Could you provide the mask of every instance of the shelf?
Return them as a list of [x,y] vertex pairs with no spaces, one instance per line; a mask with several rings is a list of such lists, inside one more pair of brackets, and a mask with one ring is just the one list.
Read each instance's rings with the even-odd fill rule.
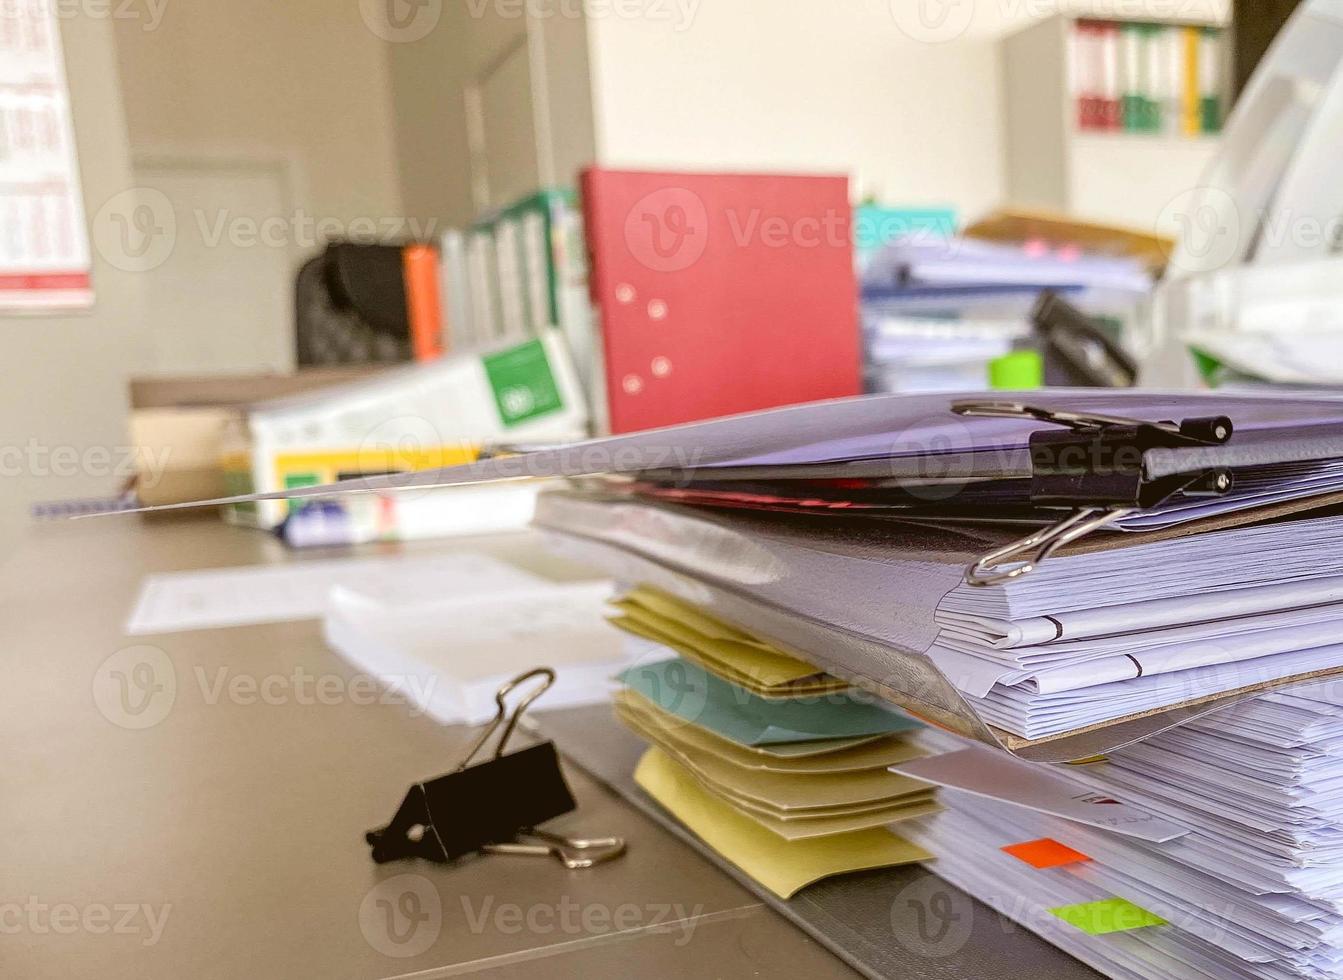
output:
[[1167,151],[1187,148],[1203,152],[1216,147],[1221,137],[1220,133],[1191,136],[1180,136],[1164,133],[1146,133],[1126,131],[1089,131],[1073,129],[1070,135],[1071,142],[1076,146],[1149,145],[1153,148]]

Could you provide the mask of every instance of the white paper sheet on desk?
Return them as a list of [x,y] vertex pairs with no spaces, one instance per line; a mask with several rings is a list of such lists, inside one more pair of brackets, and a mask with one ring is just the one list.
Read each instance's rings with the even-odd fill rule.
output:
[[137,602],[125,626],[126,635],[143,635],[320,618],[332,589],[338,586],[354,587],[385,602],[408,602],[454,594],[481,594],[534,585],[544,580],[485,554],[460,552],[432,557],[299,560],[276,564],[150,575],[143,581]]
[[1168,841],[1188,833],[1187,829],[1157,817],[1135,806],[1103,797],[1044,766],[1017,761],[985,747],[973,746],[955,752],[924,758],[890,767],[892,771],[930,782],[1034,810],[1045,812],[1118,833],[1153,841]]

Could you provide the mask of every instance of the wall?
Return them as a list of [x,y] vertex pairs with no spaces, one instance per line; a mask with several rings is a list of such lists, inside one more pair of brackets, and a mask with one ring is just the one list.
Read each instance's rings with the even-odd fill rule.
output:
[[297,202],[317,216],[349,220],[361,216],[399,215],[401,210],[384,38],[363,17],[360,3],[324,0],[172,0],[165,8],[159,26],[148,30],[144,21],[117,20],[117,38],[132,153],[197,152],[266,158],[279,155],[294,165]]
[[181,375],[289,371],[294,363],[293,285],[297,268],[333,237],[388,238],[417,237],[403,219],[385,39],[394,32],[385,0],[333,3],[328,0],[159,0],[158,18],[117,19],[117,35],[136,184],[149,189],[165,234],[158,260],[143,270],[151,354],[145,373]]
[[591,87],[589,77],[587,26],[580,7],[554,7],[570,13],[562,16],[536,16],[547,7],[462,0],[444,5],[440,18],[425,35],[387,43],[403,200],[407,211],[424,219],[434,218],[447,227],[465,227],[491,202],[487,193],[473,193],[473,178],[478,177],[484,161],[473,159],[465,95],[472,84],[524,44],[527,75],[516,91],[505,94],[529,110],[525,126],[514,126],[514,134],[524,133],[536,146],[536,180],[547,185],[575,185],[577,170],[595,160]]
[[767,4],[684,0],[683,4],[648,5],[668,16],[631,18],[589,11],[598,153],[604,165],[848,172],[857,179],[857,190],[904,204],[953,204],[969,217],[998,204],[1003,188],[997,49],[991,37],[968,34],[945,44],[916,41],[901,29],[888,0],[852,0],[818,3],[813,0],[772,0]]
[[[127,379],[144,356],[139,277],[115,267],[94,249],[95,308],[88,314],[64,317],[0,317],[0,360],[5,364],[0,392],[0,447],[7,449],[0,481],[0,547],[28,523],[28,506],[35,501],[114,493],[121,479],[114,471],[126,448]],[[108,20],[77,16],[61,20],[86,209],[91,219],[103,203],[131,185],[129,155],[112,28]],[[70,446],[80,455],[79,472],[64,474]],[[62,459],[51,460],[52,450],[61,450]]]
[[471,69],[471,51],[480,47],[464,3],[446,4],[440,20],[423,37],[389,41],[386,47],[391,89],[391,103],[397,147],[400,186],[407,211],[416,215],[433,216],[450,227],[464,227],[475,215],[470,189],[470,151],[463,89]]
[[999,40],[1005,34],[1063,10],[1105,16],[1171,16],[1187,10],[1225,17],[1230,0],[1004,0],[995,4],[961,0],[771,0],[767,3],[726,0],[587,0],[598,152],[603,165],[847,172],[855,178],[855,192],[907,204],[952,204],[969,220],[1001,204],[1006,189]]

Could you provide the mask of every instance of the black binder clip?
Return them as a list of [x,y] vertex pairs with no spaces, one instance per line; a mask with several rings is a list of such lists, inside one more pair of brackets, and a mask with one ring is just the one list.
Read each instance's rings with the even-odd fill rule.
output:
[[[626,845],[622,838],[571,839],[537,829],[540,824],[576,809],[576,803],[563,777],[554,743],[547,741],[507,755],[503,753],[524,711],[554,683],[555,673],[549,668],[536,668],[509,681],[496,693],[497,715],[482,731],[454,772],[412,786],[389,825],[364,835],[377,864],[416,856],[443,864],[475,852],[555,856],[570,868],[588,867],[622,854]],[[521,700],[510,717],[504,698],[517,686],[539,676],[545,682]],[[470,765],[502,724],[503,730],[492,759]]]
[[1108,337],[1098,322],[1064,300],[1054,291],[1044,291],[1031,312],[1031,318],[1045,355],[1046,383],[1051,386],[1082,387],[1134,387],[1138,377],[1138,364],[1116,343]]
[[965,583],[978,587],[998,585],[1027,574],[1062,547],[1125,516],[1160,505],[1178,493],[1190,496],[1223,496],[1233,488],[1233,472],[1220,466],[1153,480],[1147,477],[1143,457],[1151,449],[1218,446],[1229,441],[1235,428],[1227,416],[1192,418],[1179,423],[1169,421],[1151,422],[1124,417],[1041,408],[1013,402],[969,401],[954,403],[951,410],[962,416],[1037,419],[1063,428],[1033,432],[1030,439],[1032,506],[1074,510],[1067,518],[981,558],[967,569]]

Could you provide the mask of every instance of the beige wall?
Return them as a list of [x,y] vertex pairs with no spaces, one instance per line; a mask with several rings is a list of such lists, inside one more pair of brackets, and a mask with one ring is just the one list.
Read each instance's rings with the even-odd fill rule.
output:
[[145,270],[146,311],[151,341],[145,373],[183,375],[287,371],[293,368],[293,290],[296,270],[332,237],[409,237],[415,234],[403,218],[385,39],[391,31],[385,0],[173,0],[161,6],[160,20],[125,18],[115,20],[135,182],[154,192],[172,236],[161,262]]
[[463,5],[448,3],[439,22],[426,36],[413,40],[388,42],[386,49],[390,75],[392,116],[397,143],[400,185],[406,210],[413,215],[436,217],[452,228],[467,225],[474,215],[470,190],[470,152],[467,137],[467,123],[462,88],[468,75],[469,26]]
[[857,191],[906,204],[952,204],[970,217],[999,203],[1004,183],[996,44],[991,37],[971,33],[946,43],[920,43],[901,30],[887,0],[853,0],[819,3],[814,0],[772,0],[767,4],[705,0],[665,19],[590,16],[599,157],[605,165],[840,172],[854,175]]
[[[482,209],[472,192],[473,173],[465,95],[471,84],[516,46],[526,44],[530,89],[515,94],[520,105],[530,102],[540,184],[574,187],[578,170],[595,160],[592,97],[589,75],[587,24],[582,16],[527,17],[524,6],[473,0],[457,0],[444,5],[440,19],[425,36],[405,41],[390,41],[387,46],[403,199],[407,212],[423,219],[436,218],[448,228],[468,225]],[[581,12],[581,8],[557,6],[553,9]]]
[[147,31],[145,21],[117,20],[117,37],[131,146],[134,153],[198,153],[287,159],[294,169],[296,202],[315,216],[346,220],[400,215],[401,207],[384,40],[367,25],[355,0],[171,0],[158,27]]
[[[144,355],[139,277],[113,267],[94,249],[95,308],[86,315],[53,317],[0,317],[0,359],[4,364],[0,396],[0,447],[5,450],[0,485],[0,546],[26,524],[30,502],[114,492],[119,480],[113,471],[127,444],[126,419],[127,379]],[[75,17],[62,20],[62,31],[86,208],[91,218],[102,203],[130,185],[130,168],[112,28],[107,20]],[[79,456],[70,474],[70,452]]]
[[[968,220],[1002,203],[1006,183],[998,38],[1057,11],[1171,15],[1172,0],[1019,0],[1001,3],[907,0],[646,0],[647,16],[629,16],[630,4],[588,0],[598,154],[604,165],[847,172],[856,179],[855,191],[900,204],[951,204]],[[1230,0],[1184,0],[1179,6],[1224,16]]]

